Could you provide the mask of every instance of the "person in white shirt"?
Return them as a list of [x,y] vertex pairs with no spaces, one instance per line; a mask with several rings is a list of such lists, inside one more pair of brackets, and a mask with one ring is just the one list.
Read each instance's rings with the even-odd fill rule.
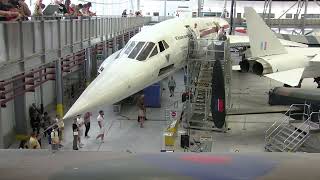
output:
[[62,119],[61,120],[59,113],[58,115],[57,113],[56,118],[55,120],[58,127],[57,131],[58,131],[59,141],[60,143],[59,142],[59,147],[62,147],[62,143],[61,143],[63,139],[64,123]]
[[200,32],[198,28],[197,23],[195,23],[194,26],[194,31],[197,39],[201,38],[200,37]]
[[78,133],[78,138],[79,146],[81,149],[84,144],[81,143],[81,137],[83,134],[83,126],[84,122],[82,118],[81,119],[81,115],[79,115],[77,116],[77,120],[78,130],[79,128]]
[[99,112],[99,116],[97,118],[98,123],[100,130],[98,136],[96,137],[97,141],[100,137],[101,139],[102,144],[104,142],[105,126],[104,112],[101,110]]
[[51,132],[51,143],[52,149],[53,151],[57,151],[59,147],[60,143],[59,139],[58,126],[56,125]]

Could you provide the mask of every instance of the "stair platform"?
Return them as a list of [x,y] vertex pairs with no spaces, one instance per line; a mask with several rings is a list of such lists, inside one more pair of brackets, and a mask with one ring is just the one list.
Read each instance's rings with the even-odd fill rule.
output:
[[[310,126],[308,127],[308,125],[307,124],[303,124],[303,122],[295,122],[297,121],[289,123],[296,128],[302,130],[306,131],[310,131],[310,133],[318,133],[320,132],[320,128],[317,126],[319,125],[313,122],[310,122]],[[310,130],[309,128],[310,127]]]

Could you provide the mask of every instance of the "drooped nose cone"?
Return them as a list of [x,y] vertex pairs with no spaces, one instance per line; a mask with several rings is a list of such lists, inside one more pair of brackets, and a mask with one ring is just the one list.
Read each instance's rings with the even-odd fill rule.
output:
[[142,70],[141,62],[132,60],[124,61],[126,60],[120,60],[116,63],[112,64],[112,66],[106,67],[101,74],[97,76],[95,80],[89,85],[73,105],[64,117],[64,119],[76,116],[76,115],[81,114],[88,110],[104,105],[110,105],[115,103],[131,95],[144,88],[149,79],[150,75],[147,71]]

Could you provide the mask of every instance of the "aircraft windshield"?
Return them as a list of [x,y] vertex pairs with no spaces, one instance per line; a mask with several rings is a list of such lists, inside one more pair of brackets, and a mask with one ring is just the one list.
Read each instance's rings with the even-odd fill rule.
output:
[[[137,42],[133,41],[130,43],[131,44],[127,46],[127,49],[125,46],[124,51],[125,54],[129,54],[134,47],[135,47],[136,43]],[[125,48],[126,48],[126,49],[125,50]]]
[[127,43],[123,49],[121,51],[116,57],[115,59],[119,58],[120,57],[127,57],[127,56],[135,46],[137,43],[138,42],[133,41],[128,43]]
[[148,42],[143,48],[140,52],[136,59],[140,61],[142,61],[146,60],[146,59],[150,53],[153,48],[155,44],[151,42]]
[[137,44],[131,52],[128,57],[128,58],[135,59],[135,58],[142,48],[144,46],[145,42],[138,42]]

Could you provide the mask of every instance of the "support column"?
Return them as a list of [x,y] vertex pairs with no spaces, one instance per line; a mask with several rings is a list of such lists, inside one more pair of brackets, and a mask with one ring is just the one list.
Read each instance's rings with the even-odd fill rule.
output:
[[98,64],[97,61],[97,53],[92,53],[91,56],[91,80],[95,78],[97,75]]
[[268,22],[267,24],[271,27],[271,14],[272,4],[272,0],[270,0],[269,2],[269,6],[268,19],[267,23]]
[[[43,88],[43,83],[41,83],[39,87],[40,87],[40,102],[41,100],[40,105],[40,109],[41,113],[44,113],[44,104],[43,95],[44,97]],[[40,72],[40,79],[37,81],[42,82],[43,79],[42,74],[42,69]]]
[[92,64],[91,59],[92,61],[91,47],[89,47],[88,49],[87,47],[85,54],[86,52],[85,57],[86,57],[85,62],[85,70],[86,86],[88,86],[90,84],[91,80],[91,76],[92,70],[91,72],[92,68]]
[[2,109],[0,106],[0,148],[4,148],[3,135],[3,129],[2,125],[3,121],[2,116]]
[[58,59],[56,62],[55,70],[56,72],[56,113],[61,116],[62,118],[64,114],[63,99],[63,91],[62,72],[61,63],[61,59]]
[[305,23],[306,17],[305,17],[307,13],[308,5],[308,0],[305,0],[305,10],[302,20],[301,34],[304,35],[305,35]]
[[[14,101],[14,106],[15,120],[16,128],[15,128],[17,136],[18,135],[26,135],[28,132],[28,127],[26,113],[26,101],[25,92],[24,94],[17,96],[15,96]],[[14,94],[24,91],[24,86],[20,86],[25,83],[23,79],[20,79],[13,82]],[[16,87],[18,88],[15,88]]]
[[229,35],[232,35],[234,31],[234,10],[235,0],[232,0],[231,5],[230,21],[230,30]]
[[140,0],[137,0],[137,11],[141,10],[140,9]]
[[164,0],[164,15],[166,18],[167,14],[167,0]]
[[121,40],[122,46],[121,44],[121,49],[124,48],[125,44],[126,44],[125,39],[125,32],[123,32],[123,34],[121,36],[122,39]]
[[201,17],[201,1],[203,0],[198,0],[198,17]]
[[113,53],[115,53],[118,49],[117,36],[118,35],[114,35],[113,40],[112,54]]

